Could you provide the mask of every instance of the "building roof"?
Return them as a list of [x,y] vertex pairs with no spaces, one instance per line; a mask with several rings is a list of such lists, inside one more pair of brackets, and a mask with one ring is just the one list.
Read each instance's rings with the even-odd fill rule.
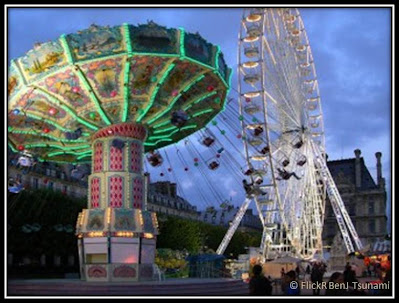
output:
[[[355,172],[356,164],[356,158],[349,158],[351,159],[346,159],[330,161],[327,162],[328,167],[334,179],[337,180],[341,174],[349,180],[351,184],[355,186],[356,182],[356,170]],[[378,188],[369,171],[364,162],[363,157],[360,157],[361,173],[361,190],[375,189]]]

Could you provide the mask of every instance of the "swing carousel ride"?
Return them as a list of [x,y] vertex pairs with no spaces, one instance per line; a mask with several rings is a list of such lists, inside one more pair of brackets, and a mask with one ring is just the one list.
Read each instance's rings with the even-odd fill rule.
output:
[[89,177],[88,207],[79,214],[76,228],[82,276],[89,280],[151,279],[154,260],[157,223],[156,215],[146,210],[147,178],[143,173],[143,154],[147,152],[149,165],[156,167],[162,165],[163,159],[157,150],[181,140],[202,128],[224,108],[229,87],[231,70],[227,66],[219,47],[209,43],[198,34],[187,33],[182,29],[169,29],[151,22],[138,26],[127,25],[110,27],[93,26],[75,34],[62,35],[58,40],[37,45],[23,57],[11,61],[8,80],[8,137],[9,147],[28,160],[23,162],[26,167],[37,161],[79,164],[87,162],[91,163],[92,173]]

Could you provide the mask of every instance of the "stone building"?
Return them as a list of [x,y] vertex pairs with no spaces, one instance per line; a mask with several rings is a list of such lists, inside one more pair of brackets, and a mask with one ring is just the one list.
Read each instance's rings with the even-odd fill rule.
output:
[[154,212],[158,214],[163,214],[176,216],[188,219],[196,220],[198,215],[197,208],[196,206],[192,206],[188,201],[177,195],[177,184],[166,181],[162,182],[150,183],[149,188],[147,202],[147,209]]
[[[216,209],[212,207],[204,211],[200,212],[199,216],[199,220],[213,225],[219,225],[229,227],[240,207],[234,207],[231,205],[227,208]],[[238,230],[245,231],[262,231],[262,226],[259,217],[253,214],[253,209],[247,209],[239,225]]]
[[68,165],[61,165],[53,163],[38,163],[29,169],[25,169],[16,166],[14,161],[9,161],[8,170],[8,179],[17,180],[22,184],[23,184],[25,189],[42,189],[46,188],[61,192],[72,197],[87,197],[87,176],[81,180],[72,179],[70,171],[72,170],[72,166]]
[[[386,198],[385,180],[382,176],[381,153],[377,151],[376,156],[377,181],[375,182],[370,173],[366,165],[359,149],[355,149],[355,158],[330,161],[326,162],[342,198],[348,213],[354,225],[361,240],[364,245],[371,244],[384,238],[387,233]],[[324,246],[329,249],[336,234],[340,232],[330,203],[327,200],[325,212],[325,220],[323,232],[323,238]]]
[[[62,165],[54,163],[40,162],[35,165],[28,170],[16,166],[16,161],[19,155],[9,153],[8,177],[18,181],[23,184],[25,189],[39,189],[46,188],[62,192],[71,197],[87,197],[88,183],[87,185],[88,175],[79,180],[72,178],[71,173],[74,165]],[[147,199],[147,209],[156,213],[176,216],[188,219],[198,220],[198,215],[197,208],[181,197],[177,195],[177,184],[168,182],[158,182],[150,184]],[[84,169],[90,174],[90,166],[88,165]]]

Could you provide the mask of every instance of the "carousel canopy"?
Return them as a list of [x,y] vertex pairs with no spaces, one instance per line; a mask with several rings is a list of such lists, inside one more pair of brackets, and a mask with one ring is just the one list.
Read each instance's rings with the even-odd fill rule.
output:
[[[8,74],[8,136],[10,148],[14,151],[28,151],[38,156],[39,161],[77,163],[90,161],[92,153],[91,144],[92,135],[97,131],[115,124],[138,123],[147,126],[147,137],[144,145],[146,151],[154,150],[178,141],[202,128],[224,108],[230,81],[231,71],[227,66],[218,46],[210,44],[198,34],[187,33],[182,29],[169,29],[150,22],[147,24],[135,26],[127,24],[114,27],[104,27],[93,25],[89,28],[73,34],[63,35],[56,41],[38,44],[23,57],[11,61]],[[180,124],[173,123],[172,119],[173,114],[183,112],[186,119]]]

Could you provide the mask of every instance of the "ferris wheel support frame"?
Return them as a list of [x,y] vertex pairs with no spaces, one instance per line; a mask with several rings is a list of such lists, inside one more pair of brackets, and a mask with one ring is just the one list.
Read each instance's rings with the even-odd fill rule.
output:
[[215,253],[220,254],[220,255],[224,253],[230,241],[238,227],[242,219],[252,200],[253,199],[251,199],[247,197],[236,214],[234,219],[232,223],[224,237],[221,243]]
[[[348,252],[355,252],[354,248],[351,242],[349,234],[347,232],[347,228],[355,244],[357,250],[360,250],[364,247],[360,239],[348,213],[345,207],[344,203],[338,190],[331,174],[325,160],[320,159],[320,164],[322,165],[322,169],[323,175],[326,182],[327,188],[327,193],[331,204],[333,209],[346,246]],[[320,152],[318,146],[313,145],[313,148],[318,152]]]

